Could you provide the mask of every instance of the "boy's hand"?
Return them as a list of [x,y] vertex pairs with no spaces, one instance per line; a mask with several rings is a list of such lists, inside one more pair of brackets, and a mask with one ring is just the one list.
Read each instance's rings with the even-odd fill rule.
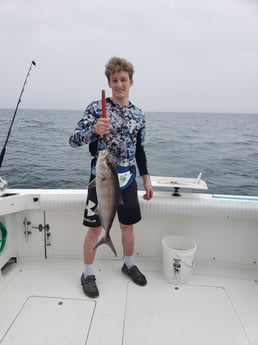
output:
[[110,126],[110,118],[99,118],[96,123],[94,127],[94,134],[104,136],[102,135],[107,135],[109,134]]

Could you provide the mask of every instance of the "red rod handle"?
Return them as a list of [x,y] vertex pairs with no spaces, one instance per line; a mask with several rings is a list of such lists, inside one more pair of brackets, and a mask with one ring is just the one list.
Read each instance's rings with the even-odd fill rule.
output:
[[102,117],[105,118],[107,117],[106,108],[106,103],[105,90],[102,90],[101,96],[102,106]]

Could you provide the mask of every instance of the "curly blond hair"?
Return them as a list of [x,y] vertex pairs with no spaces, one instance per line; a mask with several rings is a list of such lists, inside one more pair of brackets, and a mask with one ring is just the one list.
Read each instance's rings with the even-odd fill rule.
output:
[[124,71],[128,72],[130,80],[132,80],[133,79],[134,69],[133,65],[125,59],[124,58],[116,57],[115,56],[111,58],[105,66],[105,74],[108,80],[109,81],[110,81],[110,77],[115,73],[119,72]]

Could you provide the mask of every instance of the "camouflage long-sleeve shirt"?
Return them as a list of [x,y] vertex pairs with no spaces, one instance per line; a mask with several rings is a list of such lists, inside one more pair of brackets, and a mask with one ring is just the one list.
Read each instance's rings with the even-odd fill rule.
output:
[[100,150],[106,147],[109,152],[112,156],[116,165],[131,166],[136,162],[140,173],[140,175],[148,174],[147,168],[146,157],[144,150],[145,128],[145,115],[140,109],[131,103],[127,106],[121,106],[112,102],[111,98],[107,98],[107,115],[111,118],[110,128],[110,132],[106,141],[104,142],[102,137],[94,134],[93,128],[97,121],[102,115],[101,101],[93,101],[86,109],[83,117],[77,124],[74,131],[70,137],[69,142],[72,147],[78,147],[86,144],[90,144],[90,151],[93,156],[97,157]]

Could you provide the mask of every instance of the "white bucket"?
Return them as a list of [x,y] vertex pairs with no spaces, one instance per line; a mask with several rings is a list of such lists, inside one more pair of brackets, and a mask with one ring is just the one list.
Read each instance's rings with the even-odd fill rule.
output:
[[169,236],[162,239],[163,259],[163,273],[166,280],[170,283],[177,285],[182,285],[187,283],[191,280],[192,270],[195,252],[197,247],[196,243],[192,239],[180,236]]

